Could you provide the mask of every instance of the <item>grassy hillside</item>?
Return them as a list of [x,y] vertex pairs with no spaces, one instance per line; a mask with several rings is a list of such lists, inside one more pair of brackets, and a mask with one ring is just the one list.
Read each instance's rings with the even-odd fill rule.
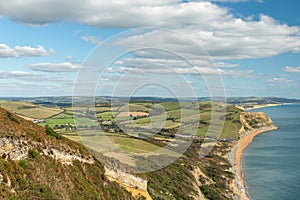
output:
[[[65,138],[59,137],[49,130],[25,120],[17,116],[10,112],[0,108],[0,142],[1,146],[0,150],[1,154],[0,161],[0,199],[81,199],[133,199],[130,193],[116,183],[108,180],[104,175],[104,170],[103,165],[95,160],[93,163],[88,163],[78,160],[89,156],[89,152],[81,145]],[[65,164],[60,161],[48,156],[43,153],[48,148],[55,149],[62,152],[62,155],[73,155],[76,159],[70,164]],[[12,154],[26,155],[19,159],[13,158]],[[18,152],[18,148],[26,149],[26,152],[22,151]]]

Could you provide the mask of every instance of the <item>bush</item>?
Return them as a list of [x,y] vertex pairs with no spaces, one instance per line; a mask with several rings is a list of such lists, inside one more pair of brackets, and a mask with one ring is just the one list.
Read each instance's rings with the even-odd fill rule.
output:
[[45,126],[46,130],[47,131],[45,131],[47,135],[54,137],[57,139],[62,139],[62,136],[56,132],[51,128],[47,125]]
[[12,121],[18,123],[20,123],[18,119],[13,116],[10,112],[6,112],[6,116]]
[[28,154],[29,152],[29,157],[34,158],[36,158],[39,154],[37,151],[33,150],[29,150]]
[[217,188],[213,186],[209,185],[202,185],[200,188],[202,192],[205,196],[207,199],[212,200],[225,200],[225,198],[221,196],[221,195],[217,193]]
[[22,168],[27,169],[28,168],[28,164],[27,161],[23,160],[21,160],[20,159],[19,164]]

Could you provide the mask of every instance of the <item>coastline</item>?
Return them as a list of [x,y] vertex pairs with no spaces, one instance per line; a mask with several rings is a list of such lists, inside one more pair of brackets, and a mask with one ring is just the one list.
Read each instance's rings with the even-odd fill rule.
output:
[[256,130],[251,131],[249,132],[240,139],[235,150],[235,157],[236,161],[237,173],[242,184],[244,188],[246,188],[245,179],[244,181],[243,174],[242,165],[241,160],[242,162],[242,156],[244,151],[252,141],[254,137],[265,132],[266,132],[278,129],[278,127],[276,126],[270,126],[272,127],[267,127]]
[[267,104],[255,105],[251,108],[243,109],[245,108],[239,107],[240,108],[241,108],[246,111],[249,111],[258,109],[268,107],[274,107],[284,105],[289,103],[281,103],[279,104]]

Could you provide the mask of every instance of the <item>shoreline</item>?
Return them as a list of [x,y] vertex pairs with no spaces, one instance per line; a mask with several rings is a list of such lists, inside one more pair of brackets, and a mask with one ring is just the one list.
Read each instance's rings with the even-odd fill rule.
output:
[[242,163],[241,164],[242,160],[243,153],[244,151],[253,140],[254,137],[265,132],[266,132],[278,129],[278,127],[276,126],[269,126],[271,127],[267,127],[256,130],[246,132],[246,133],[238,142],[234,150],[234,154],[236,167],[236,173],[238,180],[239,184],[242,188],[247,196],[248,196],[246,189],[246,184],[243,176]]
[[287,104],[285,103],[280,103],[276,104],[267,104],[255,105],[251,108],[248,108],[242,110],[249,111],[259,109],[269,107],[275,107]]
[[245,111],[250,111],[263,108],[270,107],[275,107],[284,105],[299,104],[297,103],[278,103],[276,104],[268,104],[254,105],[254,106],[253,108],[249,108],[245,109],[241,107],[238,108],[241,108]]

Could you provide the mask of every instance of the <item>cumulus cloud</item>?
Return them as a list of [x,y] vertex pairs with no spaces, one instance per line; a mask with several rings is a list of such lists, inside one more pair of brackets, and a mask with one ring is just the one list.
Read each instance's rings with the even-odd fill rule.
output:
[[[9,1],[0,0],[0,16],[7,17],[15,21],[30,24],[45,24],[64,20],[77,22],[98,27],[119,28],[156,27],[171,28],[184,34],[203,47],[213,58],[222,60],[227,59],[259,58],[272,56],[287,52],[300,52],[300,28],[295,26],[290,26],[277,21],[269,16],[261,15],[258,20],[246,17],[245,19],[236,17],[230,13],[228,9],[217,5],[209,1],[193,1],[183,2],[180,0],[166,0],[162,1],[158,0],[150,1],[143,0],[139,1],[120,0],[112,1],[94,1],[90,0],[84,1],[75,1],[71,0],[59,1],[45,0],[41,1],[37,0],[25,1]],[[138,46],[156,43],[166,48],[168,44],[173,44],[176,48],[181,49],[190,54],[196,54],[199,52],[193,52],[193,46],[184,45],[184,38],[172,37],[165,31],[156,31],[151,34],[149,33],[140,34],[139,38],[128,37],[127,42],[123,41],[123,45],[130,45],[134,44]],[[84,40],[96,43],[93,38],[85,36]],[[220,1],[226,1],[235,2],[244,0],[217,0]]]
[[0,58],[19,57],[32,57],[47,56],[50,54],[52,54],[56,52],[52,49],[46,50],[43,46],[39,45],[35,48],[36,47],[25,46],[21,46],[9,47],[8,45],[4,44],[0,44]]
[[[193,56],[199,56],[199,53],[194,46],[199,45],[214,59],[221,59],[219,60],[232,59],[259,58],[273,56],[286,52],[299,52],[300,48],[300,29],[297,27],[290,27],[286,25],[278,23],[270,17],[262,15],[259,21],[248,22],[241,19],[234,19],[231,21],[220,23],[215,27],[211,27],[204,30],[199,27],[194,26],[189,28],[177,29],[177,33],[164,30],[156,30],[127,37],[119,40],[117,44],[124,46],[129,46],[130,48],[134,48],[158,46],[162,49],[175,49],[186,55]],[[148,57],[156,57],[157,55],[150,55],[148,50]],[[183,34],[181,36],[178,32]]]
[[29,68],[36,71],[49,72],[75,72],[79,70],[84,68],[82,66],[78,64],[74,64],[69,62],[64,62],[62,63],[38,63],[29,65]]
[[83,35],[85,36],[81,36],[81,39],[84,41],[88,42],[92,44],[97,45],[101,43],[101,41],[100,37],[88,35]]
[[286,66],[284,69],[285,72],[298,73],[300,73],[300,67],[298,67]]
[[292,80],[285,78],[279,77],[281,78],[276,77],[274,78],[273,78],[267,81],[270,83],[283,83],[294,82]]

